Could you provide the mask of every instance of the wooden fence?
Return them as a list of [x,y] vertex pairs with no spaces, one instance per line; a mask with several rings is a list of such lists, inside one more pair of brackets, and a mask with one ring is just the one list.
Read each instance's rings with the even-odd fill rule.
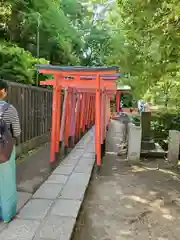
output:
[[19,114],[22,130],[20,141],[18,145],[17,154],[19,155],[31,149],[36,147],[44,142],[48,141],[48,138],[51,126],[51,121],[52,99],[52,91],[48,89],[15,83],[13,82],[8,82],[9,85],[8,102],[15,106]]

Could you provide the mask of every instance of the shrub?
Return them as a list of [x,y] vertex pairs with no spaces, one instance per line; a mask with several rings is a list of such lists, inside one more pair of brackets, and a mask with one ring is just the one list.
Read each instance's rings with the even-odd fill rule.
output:
[[169,134],[169,130],[176,130],[180,131],[180,112],[178,111],[163,111],[161,112],[157,112],[159,113],[152,114],[152,120],[151,125],[152,123],[152,128],[155,137],[163,139],[167,139]]
[[2,42],[4,43],[0,43],[0,78],[1,78],[12,81],[27,84],[34,84],[37,72],[36,69],[36,64],[39,63],[46,64],[49,62],[44,59],[38,59],[33,57],[30,52],[26,51],[18,46]]

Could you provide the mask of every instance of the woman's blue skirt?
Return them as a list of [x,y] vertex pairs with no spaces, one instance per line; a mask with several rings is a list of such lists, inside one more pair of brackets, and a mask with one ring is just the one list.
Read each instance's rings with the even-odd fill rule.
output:
[[7,162],[0,164],[0,220],[7,222],[11,221],[14,216],[16,216],[17,200],[16,180],[16,165],[15,158],[16,160],[16,155],[15,146],[14,148],[10,158]]

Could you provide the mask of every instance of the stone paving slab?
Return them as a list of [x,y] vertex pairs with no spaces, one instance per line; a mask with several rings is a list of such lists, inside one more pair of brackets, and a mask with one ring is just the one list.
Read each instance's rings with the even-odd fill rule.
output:
[[84,153],[83,156],[85,158],[89,158],[94,157],[94,153]]
[[74,186],[71,182],[70,184],[67,183],[65,188],[62,191],[59,196],[61,198],[66,199],[79,200],[83,200],[84,195],[86,190],[86,186],[82,185],[78,184],[80,185],[74,184]]
[[50,212],[50,215],[56,215],[64,217],[67,217],[76,218],[78,214],[81,205],[81,201],[77,200],[67,199],[57,199]]
[[90,157],[92,158],[88,157],[88,159],[86,156],[86,159],[83,155],[78,163],[78,165],[93,165],[95,160],[95,157]]
[[40,220],[44,219],[44,218],[51,206],[53,202],[52,200],[42,199],[31,199],[23,208],[20,212],[17,217],[23,219],[33,219]]
[[59,174],[70,175],[72,172],[75,166],[74,164],[70,165],[61,165],[55,169],[56,170],[52,173],[55,174]]
[[52,173],[50,177],[47,179],[46,183],[62,184],[65,184],[68,178],[68,176],[64,175],[56,174]]
[[53,172],[50,176],[35,193],[20,211],[15,220],[8,225],[0,225],[0,240],[70,240],[83,199],[90,179],[95,159],[93,151],[93,128],[85,135],[67,157],[60,164]]
[[77,156],[76,158],[74,157],[70,158],[66,158],[63,162],[64,162],[64,164],[72,165],[75,166],[78,162],[80,158],[82,155],[79,155],[77,159]]
[[54,239],[61,240],[66,240],[71,238],[71,234],[73,230],[75,222],[73,218],[62,217],[54,215],[51,215],[43,222],[40,229],[37,233],[35,238],[32,240],[50,240]]
[[78,173],[91,173],[92,171],[92,165],[88,165],[87,167],[87,164],[83,163],[84,164],[79,164],[75,167],[74,171]]
[[74,162],[73,160],[73,162],[70,160],[65,160],[64,164],[69,165],[71,165],[75,167],[78,163],[79,161],[79,159]]
[[67,182],[67,184],[76,185],[80,185],[87,186],[88,183],[90,178],[90,174],[86,173],[81,173],[73,172],[71,176],[69,178]]
[[56,184],[48,183],[44,183],[36,192],[33,196],[33,198],[46,199],[56,199],[60,193],[63,188],[64,185],[62,184]]
[[16,219],[15,221],[11,222],[8,226],[0,235],[0,239],[3,240],[32,240],[34,236],[34,235],[38,228],[40,224],[40,222],[33,220],[22,220]]

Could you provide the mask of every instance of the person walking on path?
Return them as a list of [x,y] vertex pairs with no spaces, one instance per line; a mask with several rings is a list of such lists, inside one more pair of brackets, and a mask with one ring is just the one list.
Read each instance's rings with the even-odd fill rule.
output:
[[17,111],[13,106],[5,101],[8,91],[8,84],[4,81],[0,80],[0,219],[6,223],[11,221],[16,215],[17,201],[16,178],[16,165],[15,161],[16,157],[16,153],[15,146],[16,140],[20,135],[21,131],[19,119]]

